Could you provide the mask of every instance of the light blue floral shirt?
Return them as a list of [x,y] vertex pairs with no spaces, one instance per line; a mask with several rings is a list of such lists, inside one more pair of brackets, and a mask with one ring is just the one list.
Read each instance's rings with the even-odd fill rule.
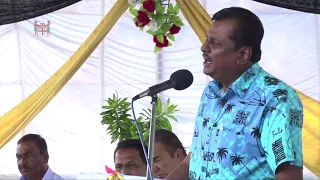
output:
[[289,162],[290,164],[303,167],[302,154],[302,141],[303,109],[301,101],[295,91],[287,85],[266,72],[257,63],[252,66],[233,83],[228,91],[223,92],[221,84],[213,80],[208,84],[203,93],[196,120],[191,149],[191,156],[189,174],[191,180],[216,179],[247,179],[275,179],[275,172],[277,167],[284,162]]

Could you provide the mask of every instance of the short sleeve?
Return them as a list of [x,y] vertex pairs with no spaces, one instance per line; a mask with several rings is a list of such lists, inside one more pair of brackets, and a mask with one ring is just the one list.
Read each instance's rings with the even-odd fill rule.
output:
[[297,94],[292,90],[293,92],[287,91],[287,96],[282,98],[273,98],[267,105],[264,111],[262,119],[263,121],[263,125],[261,131],[261,141],[263,148],[264,148],[268,163],[275,174],[277,167],[283,163],[287,162],[291,164],[296,166],[303,167],[302,140],[303,111],[302,104]]

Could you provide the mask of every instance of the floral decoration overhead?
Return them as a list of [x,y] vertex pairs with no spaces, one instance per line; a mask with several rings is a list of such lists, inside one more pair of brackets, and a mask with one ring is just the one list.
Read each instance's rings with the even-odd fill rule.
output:
[[174,36],[180,32],[181,28],[184,24],[182,20],[178,15],[179,13],[179,9],[178,5],[173,6],[170,0],[129,0],[130,7],[129,9],[130,13],[134,16],[133,20],[136,26],[140,28],[140,30],[145,31],[153,36],[153,40],[155,44],[154,51],[156,53],[160,51],[164,47],[172,46],[171,42],[176,41]]

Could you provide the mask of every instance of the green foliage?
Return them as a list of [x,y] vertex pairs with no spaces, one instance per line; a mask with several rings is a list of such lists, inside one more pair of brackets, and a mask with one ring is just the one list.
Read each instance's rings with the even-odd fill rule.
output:
[[[131,110],[131,104],[127,98],[120,98],[116,92],[112,98],[108,98],[106,106],[103,106],[104,111],[99,115],[102,115],[102,119],[101,124],[107,126],[107,132],[111,137],[111,143],[127,139],[135,138],[139,138],[138,130],[134,121],[130,114]],[[171,127],[170,119],[177,122],[177,118],[173,114],[178,111],[177,105],[175,105],[170,103],[170,99],[167,99],[166,104],[165,102],[164,107],[160,98],[158,98],[156,117],[156,129],[166,129],[172,131],[172,125]],[[151,115],[151,109],[143,109],[143,113],[139,113],[140,116],[137,119],[138,123],[143,134],[144,139],[149,135]]]

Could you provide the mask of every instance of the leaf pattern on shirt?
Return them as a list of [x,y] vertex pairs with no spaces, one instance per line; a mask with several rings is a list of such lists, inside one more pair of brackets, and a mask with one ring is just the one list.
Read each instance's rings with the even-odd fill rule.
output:
[[267,86],[278,85],[281,81],[276,78],[268,76],[265,76],[264,79],[264,84]]
[[265,152],[266,153],[264,149],[262,148],[261,141],[261,134],[260,127],[253,127],[252,129],[251,136],[253,136],[256,140],[257,147],[259,152],[260,152],[261,157],[265,157],[266,156]]
[[276,97],[279,102],[287,102],[288,91],[285,89],[277,89],[271,93],[274,95],[272,96]]
[[230,156],[230,159],[232,162],[233,167],[235,165],[239,165],[243,163],[242,161],[244,157],[240,155],[237,155],[235,152],[235,155]]
[[220,163],[224,158],[225,160],[227,153],[228,155],[228,149],[223,147],[219,147],[217,153],[216,154],[217,158],[219,161]]
[[235,104],[233,103],[228,103],[225,108],[223,113],[218,120],[213,123],[213,127],[217,127],[218,122],[219,122],[224,115],[232,112],[233,107],[235,107]]

